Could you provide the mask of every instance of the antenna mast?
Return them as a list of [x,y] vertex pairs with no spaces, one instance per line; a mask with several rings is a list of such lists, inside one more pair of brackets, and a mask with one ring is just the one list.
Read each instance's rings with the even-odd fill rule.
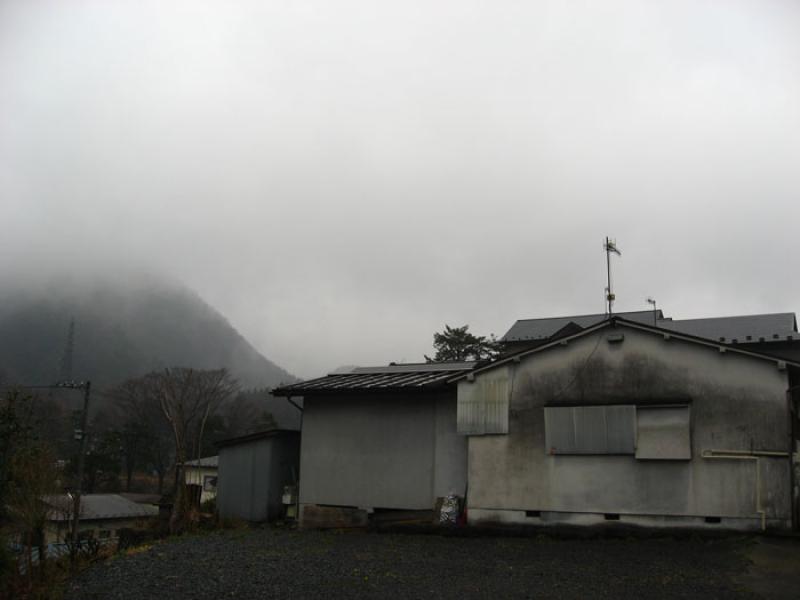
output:
[[614,253],[621,257],[621,253],[616,246],[616,241],[606,237],[604,245],[604,249],[606,253],[607,263],[607,278],[606,297],[607,307],[606,314],[611,315],[612,313],[613,303],[615,299],[615,295],[612,290],[610,260],[611,253]]

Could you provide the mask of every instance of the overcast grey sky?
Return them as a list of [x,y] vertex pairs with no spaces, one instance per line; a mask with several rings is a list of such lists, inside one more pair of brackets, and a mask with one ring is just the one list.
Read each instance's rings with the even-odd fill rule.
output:
[[618,310],[646,309],[649,294],[674,318],[800,309],[798,234],[800,174],[800,3],[793,0],[631,2],[258,0],[254,1],[0,0],[0,270],[9,278],[21,268],[42,273],[81,265],[94,271],[130,263],[178,277],[218,309],[269,358],[302,377],[316,376],[341,365],[420,360],[445,322],[500,335],[518,318],[603,311],[604,237],[615,236],[624,255],[614,263]]

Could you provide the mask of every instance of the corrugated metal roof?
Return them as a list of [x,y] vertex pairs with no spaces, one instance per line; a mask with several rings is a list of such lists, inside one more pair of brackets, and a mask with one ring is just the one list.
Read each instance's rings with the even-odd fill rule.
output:
[[448,379],[462,372],[467,372],[475,367],[476,362],[461,362],[457,363],[438,363],[396,364],[380,367],[358,367],[347,373],[336,373],[315,379],[275,389],[272,393],[279,396],[299,396],[316,393],[323,393],[343,391],[377,391],[425,389],[434,388],[445,385]]
[[[541,340],[549,338],[571,323],[575,324],[583,328],[590,327],[607,319],[608,315],[602,313],[596,314],[517,320],[500,341],[510,342],[534,340]],[[652,310],[614,313],[615,316],[629,320],[654,325],[654,315]],[[657,310],[657,318],[663,319],[663,311]]]
[[726,343],[746,343],[769,342],[792,340],[800,340],[800,335],[797,330],[795,313],[775,313],[768,314],[677,320],[659,320],[658,327]]
[[[158,515],[158,507],[150,505],[136,503],[116,494],[87,494],[81,496],[81,509],[80,519],[85,520],[111,519],[118,518],[146,518]],[[65,494],[45,496],[41,499],[54,509],[48,517],[53,521],[66,521],[71,518],[73,498]]]
[[296,436],[300,434],[300,432],[295,430],[273,429],[267,431],[257,432],[233,438],[222,440],[214,443],[217,448],[224,448],[253,442],[274,437],[292,436]]
[[218,467],[218,456],[211,456],[209,457],[205,457],[198,459],[186,461],[183,466],[195,467],[208,468],[214,468]]

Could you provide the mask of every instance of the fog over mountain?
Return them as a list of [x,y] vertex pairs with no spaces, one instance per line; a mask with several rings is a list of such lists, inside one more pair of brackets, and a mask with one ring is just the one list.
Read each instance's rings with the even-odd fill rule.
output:
[[5,383],[44,384],[55,382],[61,377],[70,321],[75,323],[71,371],[74,379],[89,379],[101,387],[154,370],[177,366],[197,368],[228,368],[245,388],[271,387],[297,379],[263,356],[217,311],[191,290],[177,282],[150,275],[119,274],[104,276],[53,276],[35,285],[32,280],[24,287],[6,284],[0,292],[0,376]]
[[[603,312],[606,271],[602,243],[606,235],[616,238],[623,255],[613,265],[618,310],[647,309],[647,295],[674,318],[800,310],[800,282],[796,272],[800,204],[800,3],[795,0],[633,0],[427,1],[377,2],[366,0],[0,0],[0,288],[79,270],[111,277],[131,264],[197,291],[263,354],[299,377],[315,377],[340,366],[423,360],[436,330],[468,323],[475,334],[502,334],[518,318]],[[140,369],[173,347],[139,353],[146,334],[126,327],[121,347]],[[232,334],[227,345],[202,349],[221,359],[238,353],[249,378],[259,361]],[[61,349],[70,308],[58,313],[40,298],[36,308],[51,316],[55,348]],[[78,349],[99,340],[88,311],[78,313]],[[112,324],[117,296],[97,294],[103,323]],[[186,352],[196,352],[196,328],[174,332]],[[194,319],[225,329],[187,297]],[[28,376],[45,374],[59,354],[54,348]],[[144,295],[147,310],[158,314],[161,300]],[[124,358],[114,354],[104,357],[112,371]]]

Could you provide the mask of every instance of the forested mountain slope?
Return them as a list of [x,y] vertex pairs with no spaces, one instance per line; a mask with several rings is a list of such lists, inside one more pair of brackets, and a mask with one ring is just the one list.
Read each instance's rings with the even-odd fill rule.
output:
[[227,367],[245,388],[265,388],[297,380],[293,376],[261,355],[221,314],[192,291],[177,283],[151,277],[128,279],[114,277],[103,280],[95,279],[90,283],[54,284],[25,287],[4,284],[0,290],[0,380],[4,383],[50,383],[60,378],[64,371],[63,361],[71,318],[75,320],[71,373],[74,379],[89,379],[101,387],[157,369],[174,366],[201,368]]

